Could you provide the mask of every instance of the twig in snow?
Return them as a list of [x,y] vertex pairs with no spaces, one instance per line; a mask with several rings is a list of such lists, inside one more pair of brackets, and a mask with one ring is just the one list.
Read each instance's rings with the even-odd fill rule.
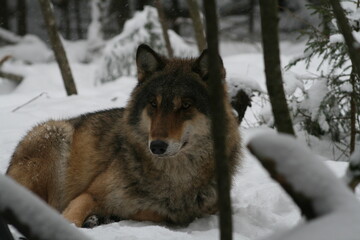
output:
[[46,92],[42,92],[42,93],[35,97],[31,99],[25,103],[19,106],[12,110],[12,112],[14,112],[27,105],[41,97],[41,96],[46,95],[48,94]]
[[13,57],[9,55],[7,55],[5,56],[4,57],[0,59],[0,67],[7,61]]

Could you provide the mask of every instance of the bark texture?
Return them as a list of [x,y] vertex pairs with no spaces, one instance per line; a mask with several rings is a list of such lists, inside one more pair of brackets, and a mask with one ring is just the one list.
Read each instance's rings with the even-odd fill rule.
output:
[[157,9],[159,19],[162,29],[162,31],[164,39],[168,54],[168,57],[172,58],[173,56],[173,51],[169,37],[168,32],[168,28],[164,12],[163,6],[160,0],[155,0],[155,5]]
[[201,19],[199,7],[196,0],[187,0],[187,3],[190,15],[193,22],[194,29],[195,35],[196,40],[199,52],[202,52],[206,47],[206,42],[204,34],[204,28]]
[[262,37],[264,56],[266,83],[274,117],[276,127],[278,131],[294,135],[294,132],[285,96],[282,78],[279,51],[278,26],[278,4],[277,0],[260,0],[261,21],[262,33]]
[[230,193],[230,178],[228,168],[228,158],[225,151],[225,139],[227,134],[226,127],[227,121],[225,117],[225,109],[222,99],[224,99],[224,94],[221,79],[220,60],[218,46],[218,24],[217,19],[216,4],[215,0],[203,0],[204,10],[205,8],[206,30],[207,42],[208,48],[209,74],[210,102],[210,108],[212,113],[212,131],[214,142],[214,150],[216,161],[217,186],[219,199],[218,199],[220,227],[220,238],[223,240],[232,240],[232,215]]
[[75,84],[69,64],[67,58],[66,54],[58,33],[53,12],[49,0],[39,0],[44,20],[55,56],[57,62],[59,66],[65,87],[67,95],[77,94],[77,92]]

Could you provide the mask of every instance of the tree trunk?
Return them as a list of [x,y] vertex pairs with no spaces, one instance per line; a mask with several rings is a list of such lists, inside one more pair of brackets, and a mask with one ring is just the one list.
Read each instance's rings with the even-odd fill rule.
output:
[[173,56],[173,50],[171,46],[171,44],[168,33],[168,28],[164,12],[163,6],[160,0],[155,0],[155,5],[157,9],[159,19],[162,29],[162,31],[164,39],[168,54],[168,57],[172,58]]
[[355,101],[357,95],[356,90],[356,83],[355,85],[356,79],[360,79],[360,49],[359,44],[355,40],[352,34],[352,30],[349,24],[343,9],[340,4],[338,0],[330,0],[330,3],[333,9],[335,17],[337,21],[338,26],[343,36],[348,49],[348,53],[352,64],[353,71],[357,76],[351,76],[351,82],[353,89],[352,89],[350,105],[351,117],[351,134],[350,151],[351,153],[355,150],[356,124],[356,99]]
[[357,76],[356,76],[354,72],[352,70],[350,77],[350,82],[352,86],[352,89],[350,103],[350,154],[352,154],[353,153],[355,149],[356,137],[356,80],[355,80]]
[[[71,39],[71,26],[70,22],[69,5],[69,0],[63,0],[60,7],[61,9],[62,16],[63,22],[63,26],[64,34],[66,39]],[[77,1],[79,0],[75,0]]]
[[294,132],[286,100],[282,79],[280,62],[278,32],[278,7],[277,0],[260,0],[261,21],[262,31],[262,36],[264,56],[266,83],[274,117],[276,128],[277,126],[277,131],[294,135]]
[[202,52],[206,47],[206,42],[204,34],[204,30],[203,25],[201,19],[199,7],[196,1],[197,0],[187,0],[188,7],[193,23],[195,35],[199,52]]
[[76,0],[72,2],[74,3],[74,8],[76,19],[76,30],[78,38],[79,39],[83,39],[82,24],[82,20],[81,16],[80,5],[81,1],[80,0]]
[[344,11],[341,6],[339,0],[329,0],[332,6],[337,23],[340,31],[344,37],[345,42],[348,48],[348,50],[349,56],[353,66],[353,68],[358,77],[359,75],[360,77],[360,48],[354,38],[352,34],[352,30],[345,15]]
[[18,35],[23,36],[27,34],[27,7],[26,0],[17,0],[17,9],[16,13],[17,17],[17,31]]
[[5,29],[9,30],[9,12],[7,0],[0,0],[0,27]]
[[181,16],[181,11],[179,6],[179,2],[178,0],[175,0],[171,1],[171,3],[172,5],[169,12],[169,16],[168,16],[171,22],[171,27],[176,33],[180,35],[180,27],[178,21],[177,23],[177,19]]
[[248,15],[248,25],[249,23],[248,28],[250,29],[248,29],[250,34],[252,34],[254,31],[254,14],[255,4],[255,0],[250,0],[250,5]]
[[232,215],[230,193],[230,178],[228,168],[228,157],[225,150],[226,149],[225,142],[227,131],[227,121],[225,117],[225,108],[222,99],[224,99],[224,94],[221,79],[220,60],[218,46],[218,28],[216,6],[216,0],[203,0],[204,10],[205,8],[206,31],[208,50],[209,71],[208,76],[209,76],[210,106],[212,122],[211,126],[214,143],[214,151],[216,162],[216,168],[218,199],[220,230],[220,236],[222,240],[232,240]]
[[44,20],[55,56],[55,57],[60,69],[64,83],[67,95],[77,94],[77,92],[75,84],[69,64],[67,59],[66,54],[61,41],[57,30],[54,16],[49,0],[39,0]]
[[123,30],[124,25],[126,21],[126,20],[130,18],[130,7],[129,0],[112,0],[110,9],[116,16],[117,23],[119,30],[119,32],[122,32]]
[[151,0],[135,0],[135,10],[140,10],[141,12],[144,8],[144,6],[148,5],[152,5],[150,4]]

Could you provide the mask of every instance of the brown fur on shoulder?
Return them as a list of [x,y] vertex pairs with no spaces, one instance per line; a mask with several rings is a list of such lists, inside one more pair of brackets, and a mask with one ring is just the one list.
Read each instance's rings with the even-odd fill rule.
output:
[[[50,205],[62,213],[64,217],[78,226],[82,226],[87,217],[94,214],[105,217],[115,216],[121,219],[129,219],[141,221],[150,221],[181,225],[188,224],[196,218],[217,212],[217,199],[212,138],[210,130],[210,110],[208,106],[209,98],[207,79],[207,55],[206,51],[198,59],[168,59],[159,55],[146,45],[141,45],[138,49],[136,58],[139,82],[131,94],[130,100],[124,109],[112,109],[86,114],[75,118],[58,121],[50,120],[35,127],[24,137],[15,150],[8,169],[7,174],[42,198]],[[225,93],[225,98],[220,100],[225,103],[228,123],[226,144],[231,176],[235,173],[240,161],[240,139],[237,123]]]

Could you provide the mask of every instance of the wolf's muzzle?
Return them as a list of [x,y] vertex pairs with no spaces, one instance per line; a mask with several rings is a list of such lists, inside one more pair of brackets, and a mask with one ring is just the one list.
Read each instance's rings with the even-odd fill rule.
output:
[[168,147],[168,144],[166,142],[159,140],[155,140],[150,143],[150,149],[152,153],[157,155],[161,155],[165,153]]

